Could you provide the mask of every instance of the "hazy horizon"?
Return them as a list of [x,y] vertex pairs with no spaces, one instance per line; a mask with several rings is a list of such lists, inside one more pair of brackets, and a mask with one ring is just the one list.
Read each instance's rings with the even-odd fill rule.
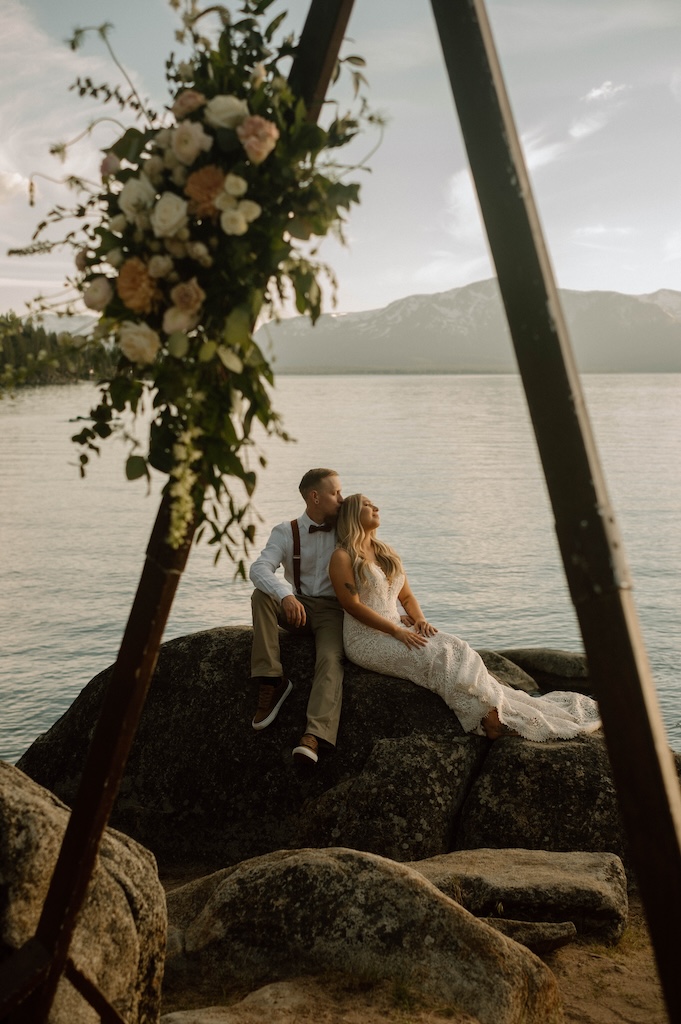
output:
[[[557,281],[561,288],[641,295],[681,285],[681,191],[677,180],[681,159],[681,134],[676,130],[681,100],[681,7],[676,0],[614,5],[606,0],[552,0],[547,4],[488,0],[488,11]],[[347,250],[325,241],[321,252],[340,280],[338,311],[377,309],[408,295],[437,293],[493,275],[431,10],[427,0],[393,0],[388,21],[378,5],[357,0],[342,53],[365,56],[370,101],[389,121],[382,145],[369,161],[371,173],[361,173],[362,203],[349,217]],[[73,265],[68,255],[8,259],[6,249],[27,244],[39,219],[65,195],[48,179],[75,172],[96,180],[101,151],[114,140],[119,130],[102,124],[91,141],[69,151],[64,165],[48,154],[50,144],[74,138],[100,110],[68,90],[78,75],[113,84],[121,80],[95,33],[74,53],[64,43],[75,27],[112,20],[111,43],[141,92],[161,110],[168,99],[163,66],[170,51],[181,52],[172,37],[178,21],[165,0],[118,0],[113,13],[110,0],[1,0],[3,19],[0,71],[4,98],[0,107],[0,199],[3,215],[0,231],[0,309],[23,313],[23,304],[40,292],[60,293]],[[308,6],[306,0],[273,4],[271,15],[288,8],[287,31],[300,31]],[[26,202],[28,178],[37,172],[37,204],[33,209]],[[360,161],[375,143],[368,135],[357,143],[353,152]]]

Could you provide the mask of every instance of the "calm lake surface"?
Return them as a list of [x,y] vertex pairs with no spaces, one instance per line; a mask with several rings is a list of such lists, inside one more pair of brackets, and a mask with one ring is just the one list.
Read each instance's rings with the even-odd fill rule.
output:
[[[338,469],[346,494],[362,490],[381,507],[381,536],[400,549],[413,588],[430,620],[481,648],[549,646],[581,651],[581,639],[563,573],[542,473],[519,379],[509,376],[416,376],[280,377],[275,402],[295,443],[262,438],[269,463],[259,482],[255,501],[262,519],[254,554],[260,550],[272,525],[301,511],[297,482],[310,466],[325,465]],[[88,680],[115,660],[143,562],[145,548],[158,505],[158,486],[148,496],[145,483],[125,481],[123,445],[109,441],[83,481],[77,473],[73,417],[87,414],[97,390],[91,384],[34,389],[0,403],[0,645],[0,758],[13,761],[66,710]],[[585,376],[584,389],[612,501],[624,536],[636,603],[671,746],[681,751],[681,687],[678,670],[681,615],[681,375]],[[250,585],[233,579],[233,567],[225,559],[213,566],[213,550],[201,544],[192,551],[171,615],[165,639],[216,626],[250,623]]]

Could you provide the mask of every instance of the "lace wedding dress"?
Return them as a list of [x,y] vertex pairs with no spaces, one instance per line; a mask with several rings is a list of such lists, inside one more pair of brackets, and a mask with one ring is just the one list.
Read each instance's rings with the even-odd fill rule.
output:
[[[465,731],[485,735],[480,722],[492,708],[496,708],[501,722],[527,740],[571,739],[578,735],[597,731],[601,725],[596,702],[582,694],[559,691],[536,697],[503,685],[489,674],[480,656],[464,641],[450,634],[436,633],[423,648],[408,648],[394,637],[366,625],[345,612],[344,619],[344,649],[349,659],[365,669],[409,680],[438,694],[455,713]],[[378,565],[368,564],[368,575],[358,581],[359,596],[363,603],[390,620],[399,623],[398,596],[404,582],[404,575],[398,575],[390,582]]]

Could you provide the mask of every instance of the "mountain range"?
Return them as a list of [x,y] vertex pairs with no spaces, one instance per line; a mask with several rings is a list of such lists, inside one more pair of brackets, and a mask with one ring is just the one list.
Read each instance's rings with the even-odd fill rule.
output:
[[[420,373],[514,373],[518,368],[496,279],[488,279],[440,293],[408,296],[380,309],[350,313],[322,315],[313,328],[308,318],[301,316],[265,324],[256,331],[256,340],[273,362],[275,374]],[[578,291],[561,289],[560,296],[579,371],[589,373],[681,372],[681,292],[667,289],[636,296],[610,291]],[[62,318],[46,315],[43,320],[46,330],[87,334],[96,320],[88,315]]]
[[[419,373],[510,373],[518,369],[497,282],[491,279],[435,294],[409,296],[376,310],[321,316],[314,327],[302,316],[266,324],[256,332],[256,340],[273,361],[275,373],[288,374]],[[649,295],[632,296],[615,292],[560,290],[560,296],[579,370],[586,373],[681,372],[681,292],[663,289]]]

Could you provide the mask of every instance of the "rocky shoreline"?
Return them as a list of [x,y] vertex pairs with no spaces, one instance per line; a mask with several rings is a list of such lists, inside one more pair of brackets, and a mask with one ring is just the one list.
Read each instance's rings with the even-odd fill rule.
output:
[[[91,919],[73,952],[77,964],[117,998],[126,1021],[170,1024],[257,1020],[283,1013],[282,1020],[306,1017],[290,1007],[321,978],[354,979],[384,1007],[385,992],[403,989],[428,1013],[480,1024],[508,1024],[586,1019],[565,1015],[565,999],[546,960],[591,942],[612,949],[628,931],[630,891],[636,893],[604,742],[600,735],[540,745],[512,737],[495,742],[463,734],[456,718],[436,696],[410,684],[348,666],[337,751],[326,751],[316,769],[301,776],[291,764],[290,751],[303,723],[307,689],[296,682],[311,677],[313,645],[283,637],[283,657],[296,686],[274,726],[259,735],[249,728],[253,695],[247,683],[250,629],[236,627],[195,634],[164,644],[93,886]],[[30,936],[46,881],[73,796],[109,670],[90,682],[65,715],[25,753],[16,769],[2,765],[2,876],[6,899],[3,955]],[[480,653],[501,681],[534,693],[563,688],[591,691],[585,660],[569,652],[531,650]],[[65,995],[63,1024],[82,1021]],[[107,905],[111,889],[126,896],[116,914]]]

